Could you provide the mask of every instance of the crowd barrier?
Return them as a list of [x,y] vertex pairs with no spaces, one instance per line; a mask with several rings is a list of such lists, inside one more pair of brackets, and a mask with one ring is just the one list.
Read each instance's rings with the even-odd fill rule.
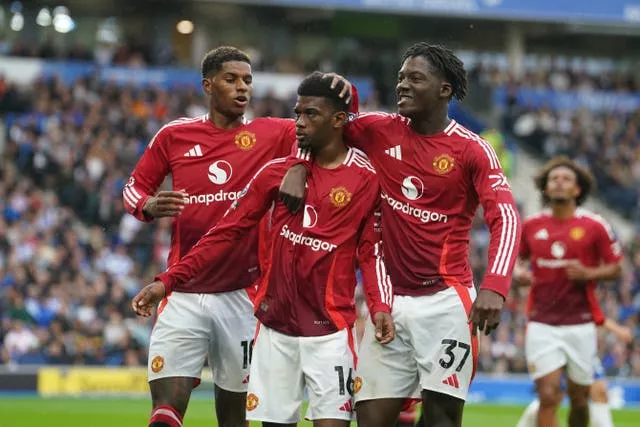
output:
[[[146,368],[91,367],[17,366],[0,365],[0,393],[6,394],[23,393],[34,393],[44,397],[65,396],[108,395],[134,395],[147,396],[149,391]],[[499,376],[477,375],[470,391],[468,401],[475,403],[525,404],[535,398],[533,384],[527,376],[517,375]],[[631,407],[640,407],[640,379],[623,379],[611,378],[609,382],[610,402],[614,408]],[[213,391],[211,371],[205,368],[199,390]]]

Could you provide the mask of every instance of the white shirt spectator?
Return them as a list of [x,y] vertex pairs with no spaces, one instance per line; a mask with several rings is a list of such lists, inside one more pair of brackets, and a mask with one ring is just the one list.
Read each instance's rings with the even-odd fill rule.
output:
[[16,322],[16,326],[6,335],[4,342],[5,347],[9,353],[11,358],[18,357],[25,354],[34,348],[37,348],[38,344],[38,340],[35,334],[29,329],[24,327],[21,322]]

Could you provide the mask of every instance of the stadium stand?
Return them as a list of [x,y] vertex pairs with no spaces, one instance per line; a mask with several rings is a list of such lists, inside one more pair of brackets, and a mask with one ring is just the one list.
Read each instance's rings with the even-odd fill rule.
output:
[[[169,243],[169,222],[164,220],[145,226],[123,212],[119,195],[129,173],[151,136],[165,122],[183,115],[193,116],[205,112],[198,93],[192,90],[175,91],[171,97],[160,88],[117,87],[88,78],[67,85],[57,79],[41,80],[24,92],[3,79],[0,84],[0,110],[4,111],[7,140],[0,169],[0,273],[1,363],[27,364],[144,365],[151,322],[135,317],[129,306],[129,298],[158,271],[164,270]],[[605,115],[595,118],[555,116],[543,110],[530,110],[513,102],[505,115],[506,130],[524,138],[522,121],[532,115],[544,134],[527,140],[544,154],[571,153],[589,164],[600,178],[601,193],[615,197],[622,207],[632,204],[631,189],[637,186],[640,161],[638,154],[637,113],[627,120]],[[526,372],[523,343],[527,290],[514,289],[504,312],[502,326],[490,337],[483,337],[479,370],[497,374]],[[627,271],[622,282],[601,287],[600,297],[607,314],[634,328],[639,339],[638,314],[640,307],[640,235],[626,244]],[[640,340],[627,347],[603,335],[600,347],[607,374],[619,376],[640,376]],[[555,88],[585,86],[634,90],[634,83],[622,78],[587,79],[580,75],[565,74],[568,84],[551,72],[530,73],[519,83]],[[481,278],[485,265],[488,233],[479,217],[472,234],[471,264],[477,281]],[[292,101],[269,95],[253,101],[252,115],[287,116]],[[581,133],[581,123],[593,126],[609,137],[607,157],[598,156],[590,149],[588,133]],[[507,75],[485,69],[478,78],[495,86],[506,81]],[[615,180],[624,165],[629,172],[622,175],[627,187]],[[620,187],[621,195],[610,189]]]

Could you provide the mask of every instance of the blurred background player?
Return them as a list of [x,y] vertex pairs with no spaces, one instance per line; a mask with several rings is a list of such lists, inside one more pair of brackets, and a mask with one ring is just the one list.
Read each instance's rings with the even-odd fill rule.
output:
[[515,277],[522,285],[531,285],[526,340],[526,354],[530,375],[534,379],[540,403],[537,420],[537,427],[556,426],[556,411],[562,399],[561,379],[564,371],[567,379],[567,391],[570,403],[569,427],[586,427],[589,423],[589,391],[594,379],[594,362],[597,358],[597,339],[594,315],[595,289],[598,280],[616,280],[621,274],[621,249],[610,226],[603,218],[580,207],[592,190],[593,180],[589,172],[567,157],[558,157],[549,161],[540,172],[535,181],[544,203],[549,208],[525,220],[520,255]]
[[[378,342],[385,344],[393,339],[393,323],[391,319],[392,289],[387,277],[380,249],[380,209],[379,186],[374,169],[361,151],[344,146],[342,134],[347,118],[347,106],[330,87],[331,81],[316,72],[305,78],[299,86],[296,107],[296,137],[300,146],[311,150],[316,159],[308,181],[309,194],[302,212],[292,215],[281,202],[276,203],[271,219],[275,233],[271,239],[266,272],[262,275],[255,304],[257,317],[260,322],[257,332],[247,400],[248,417],[268,425],[299,423],[305,388],[309,394],[310,403],[306,417],[319,426],[349,426],[353,407],[352,396],[362,383],[354,374],[356,357],[353,330],[356,314],[354,295],[357,282],[354,263],[355,258],[362,272],[367,303],[374,323]],[[227,253],[253,228],[277,199],[279,186],[286,171],[298,160],[293,158],[269,161],[253,178],[241,198],[234,203],[225,217],[201,239],[185,257],[143,290],[133,300],[133,309],[144,315],[150,315],[153,306],[175,286],[187,284],[202,271],[211,272],[225,263]]]
[[[349,123],[345,130],[349,142],[367,152],[380,176],[383,204],[383,240],[388,273],[394,286],[394,321],[398,324],[397,339],[386,346],[377,346],[370,325],[366,322],[357,374],[362,378],[362,387],[356,395],[358,424],[365,427],[386,427],[394,424],[408,398],[422,397],[425,419],[442,426],[461,426],[465,398],[475,371],[477,352],[477,329],[488,334],[499,324],[501,310],[509,290],[520,236],[520,220],[510,188],[495,152],[487,142],[448,117],[448,105],[452,98],[464,100],[468,83],[464,66],[451,50],[441,46],[417,42],[404,53],[397,83],[398,114],[373,113],[361,115]],[[491,231],[488,263],[491,267],[483,279],[477,299],[468,258],[470,229],[479,204],[483,207],[485,220]],[[286,179],[297,180],[300,193],[304,190],[305,167],[300,165],[293,169]]]
[[[594,361],[594,381],[590,388],[590,400],[589,404],[590,424],[593,427],[612,427],[614,426],[609,403],[607,381],[602,363],[598,356]],[[615,320],[603,317],[599,320],[595,320],[596,325],[601,327],[605,330],[612,333],[621,341],[627,344],[633,342],[633,331],[629,328],[616,322]],[[537,398],[526,408],[516,427],[536,427],[537,423],[537,416],[540,403]]]
[[[201,65],[202,87],[209,100],[209,113],[201,117],[179,119],[164,126],[151,141],[135,168],[123,192],[124,205],[130,214],[143,221],[151,221],[155,218],[173,217],[172,245],[168,258],[169,266],[180,260],[207,230],[220,219],[252,176],[269,160],[287,155],[295,145],[295,129],[293,119],[259,118],[249,122],[244,117],[252,92],[251,62],[245,53],[233,47],[219,47],[206,54]],[[207,353],[213,372],[218,420],[221,426],[243,426],[245,417],[245,398],[250,364],[249,349],[255,329],[252,303],[246,290],[259,276],[257,227],[227,254],[225,266],[207,275],[200,275],[195,283],[185,288],[177,286],[158,307],[158,317],[151,336],[148,370],[153,405],[150,426],[178,425],[184,416],[192,388],[198,384]],[[173,190],[154,193],[170,173]]]

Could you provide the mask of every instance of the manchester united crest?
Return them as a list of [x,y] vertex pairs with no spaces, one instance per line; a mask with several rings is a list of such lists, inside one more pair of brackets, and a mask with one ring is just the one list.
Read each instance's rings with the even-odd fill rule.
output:
[[353,389],[354,394],[358,393],[362,387],[362,382],[363,384],[362,378],[358,376],[356,376],[354,380]]
[[165,361],[164,363],[164,358],[161,356],[157,355],[152,359],[151,364],[151,368],[152,372],[157,373],[159,373],[164,367]]
[[242,131],[235,135],[235,143],[241,150],[248,151],[252,149],[256,143],[256,137],[253,133],[246,131]]
[[585,235],[585,231],[584,228],[580,227],[574,227],[570,230],[569,234],[572,239],[578,241],[582,239]]
[[443,154],[436,156],[433,160],[432,165],[435,172],[441,175],[449,173],[454,167],[455,159],[451,155],[447,154]]
[[256,409],[256,408],[259,404],[259,399],[254,393],[250,393],[247,395],[246,402],[246,408],[248,411],[252,411]]
[[333,188],[330,193],[330,199],[333,205],[339,208],[345,207],[351,200],[351,194],[346,188],[341,186],[342,187]]

